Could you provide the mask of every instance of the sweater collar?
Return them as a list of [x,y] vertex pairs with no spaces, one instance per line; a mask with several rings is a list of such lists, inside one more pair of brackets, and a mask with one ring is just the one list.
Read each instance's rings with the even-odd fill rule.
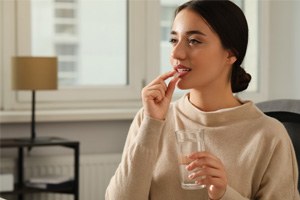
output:
[[220,109],[220,110],[208,112],[203,111],[194,106],[188,99],[188,94],[186,94],[175,103],[175,109],[178,109],[180,113],[181,113],[191,120],[195,121],[196,123],[200,123],[201,125],[206,126],[212,127],[229,125],[243,120],[248,120],[260,117],[262,114],[253,103],[252,101],[241,101],[242,105],[236,107]]

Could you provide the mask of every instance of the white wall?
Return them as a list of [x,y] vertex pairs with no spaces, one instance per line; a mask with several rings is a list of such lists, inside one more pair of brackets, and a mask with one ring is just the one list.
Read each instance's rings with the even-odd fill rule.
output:
[[[74,140],[79,140],[81,144],[80,149],[81,154],[115,153],[119,153],[122,152],[124,144],[131,121],[97,121],[93,122],[85,122],[51,123],[37,123],[36,128],[37,136],[54,136],[68,138]],[[1,138],[8,137],[30,137],[30,124],[24,123],[18,124],[0,124]],[[67,150],[64,148],[50,147],[48,148],[33,148],[31,155],[43,155],[68,154],[72,152],[71,150]],[[16,149],[6,150],[1,149],[1,157],[5,155],[5,157],[9,156],[13,156],[17,153]]]
[[300,20],[300,0],[288,0],[286,1],[271,1],[270,14],[270,50],[269,93],[269,99],[289,98],[294,99],[300,99],[300,65],[299,61],[300,55]]

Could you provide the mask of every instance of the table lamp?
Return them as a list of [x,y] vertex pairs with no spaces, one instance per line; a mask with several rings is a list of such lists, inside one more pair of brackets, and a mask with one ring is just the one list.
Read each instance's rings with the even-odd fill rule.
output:
[[38,90],[53,90],[57,89],[57,57],[39,57],[22,56],[14,57],[13,58],[12,83],[12,85],[14,90],[28,90],[32,91],[32,97],[31,102],[32,100],[31,125],[31,138],[28,140],[36,140],[35,121],[35,107],[36,101],[35,92]]

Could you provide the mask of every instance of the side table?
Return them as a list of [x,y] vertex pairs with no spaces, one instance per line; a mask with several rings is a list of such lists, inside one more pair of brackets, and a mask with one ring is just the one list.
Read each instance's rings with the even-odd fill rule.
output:
[[[74,195],[74,200],[79,200],[79,152],[80,146],[78,141],[72,141],[67,139],[56,137],[51,137],[47,138],[38,138],[34,140],[18,138],[0,139],[0,148],[18,148],[17,167],[17,182],[14,187],[14,190],[9,192],[0,192],[0,195],[17,195],[19,200],[23,200],[26,193],[49,192],[70,194]],[[42,189],[27,187],[24,182],[24,148],[43,147],[48,146],[60,146],[73,149],[74,151],[74,179],[72,184],[68,186],[59,188],[51,189]]]

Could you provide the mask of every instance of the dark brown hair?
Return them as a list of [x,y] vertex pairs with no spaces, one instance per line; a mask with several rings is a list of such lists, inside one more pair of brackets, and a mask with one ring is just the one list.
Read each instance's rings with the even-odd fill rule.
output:
[[199,14],[209,25],[218,35],[224,48],[230,50],[235,55],[237,59],[233,65],[231,76],[231,84],[232,92],[235,93],[240,92],[247,89],[249,83],[251,79],[251,75],[247,73],[241,66],[246,53],[248,42],[248,25],[244,14],[242,10],[236,5],[232,2],[228,0],[193,0],[183,4],[177,8],[175,12],[175,16],[184,9],[189,9]]

